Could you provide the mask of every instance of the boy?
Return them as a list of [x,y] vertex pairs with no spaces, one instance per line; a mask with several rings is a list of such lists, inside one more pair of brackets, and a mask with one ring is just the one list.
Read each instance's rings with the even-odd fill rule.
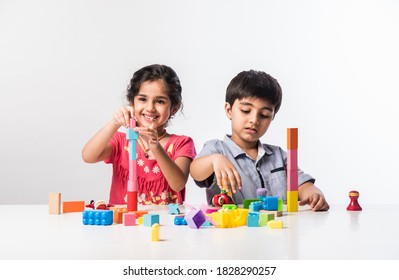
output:
[[[190,174],[198,186],[206,188],[208,202],[210,202],[213,196],[220,193],[220,186],[230,186],[232,191],[232,198],[236,204],[242,204],[244,199],[256,198],[256,188],[266,188],[268,195],[280,197],[286,202],[286,191],[287,179],[285,169],[287,157],[285,152],[279,147],[260,143],[259,139],[265,134],[280,107],[282,99],[282,90],[276,79],[261,71],[250,70],[239,73],[230,83],[227,88],[226,94],[225,113],[231,121],[232,135],[226,135],[223,141],[217,140],[212,140],[205,143],[203,149],[197,156],[190,166]],[[298,174],[298,191],[299,205],[309,204],[313,211],[324,211],[329,209],[329,205],[321,191],[314,185],[315,179],[299,169]]]

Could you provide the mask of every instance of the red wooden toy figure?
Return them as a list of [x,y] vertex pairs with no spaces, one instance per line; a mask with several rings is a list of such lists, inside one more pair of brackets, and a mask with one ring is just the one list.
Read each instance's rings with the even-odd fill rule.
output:
[[361,211],[362,209],[358,202],[359,192],[357,191],[350,191],[349,194],[350,199],[351,199],[350,203],[347,208],[348,211]]

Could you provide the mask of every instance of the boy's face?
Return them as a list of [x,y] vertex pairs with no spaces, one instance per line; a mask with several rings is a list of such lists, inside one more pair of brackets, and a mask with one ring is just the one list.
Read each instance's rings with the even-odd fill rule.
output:
[[256,98],[245,98],[240,100],[236,100],[232,106],[228,103],[225,104],[225,109],[227,117],[232,121],[232,140],[242,147],[254,144],[265,134],[274,117],[274,106],[270,105],[270,103],[264,100]]

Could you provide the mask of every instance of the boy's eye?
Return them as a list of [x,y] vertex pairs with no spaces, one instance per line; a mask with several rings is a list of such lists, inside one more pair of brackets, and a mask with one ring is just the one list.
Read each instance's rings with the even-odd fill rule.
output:
[[260,118],[267,119],[271,116],[268,115],[260,115]]
[[247,114],[251,112],[248,110],[241,110],[242,113]]

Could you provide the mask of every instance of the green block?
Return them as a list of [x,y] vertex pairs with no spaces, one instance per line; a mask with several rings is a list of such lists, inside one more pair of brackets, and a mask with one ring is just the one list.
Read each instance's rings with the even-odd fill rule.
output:
[[243,208],[248,209],[249,209],[249,206],[251,202],[262,201],[262,199],[254,198],[256,199],[244,199],[243,204]]
[[278,200],[278,211],[283,211],[283,201],[280,197]]
[[259,218],[259,225],[262,226],[267,226],[267,223],[272,220],[274,220],[274,214],[270,213],[271,214],[267,213],[260,213]]

